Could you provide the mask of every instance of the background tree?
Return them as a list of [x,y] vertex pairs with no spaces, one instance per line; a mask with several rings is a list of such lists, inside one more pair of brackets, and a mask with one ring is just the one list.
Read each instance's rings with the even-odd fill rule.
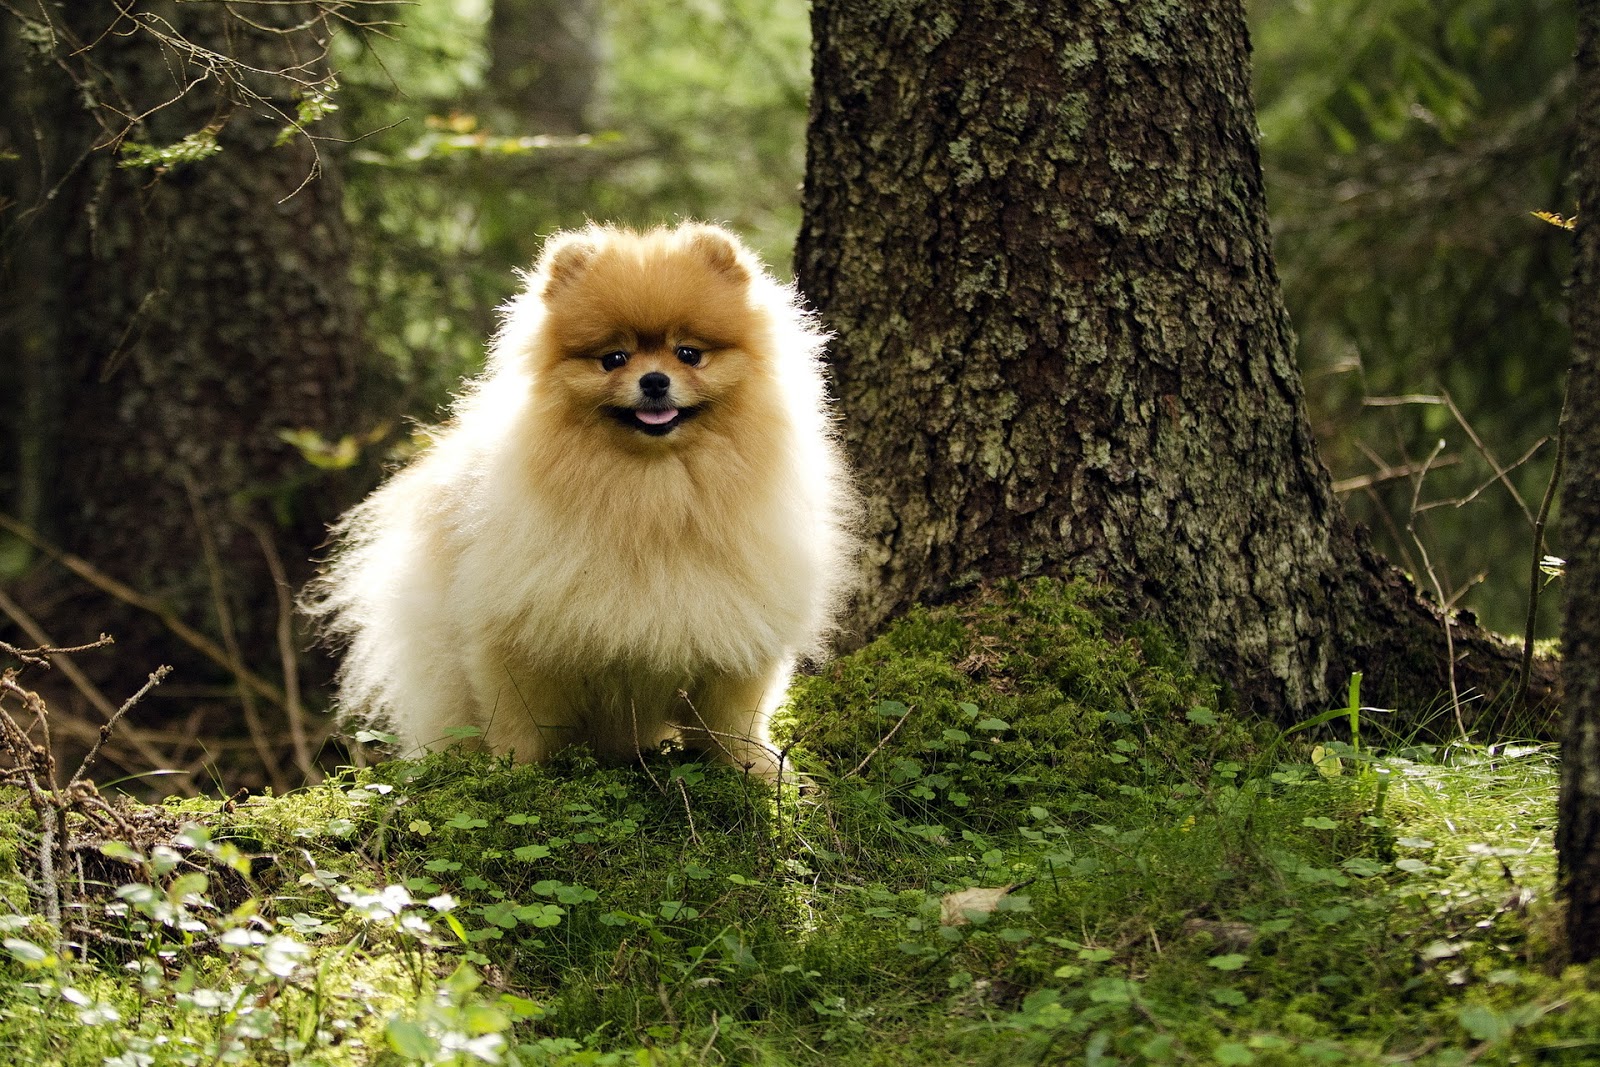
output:
[[1580,210],[1576,227],[1576,255],[1572,289],[1572,360],[1568,383],[1568,428],[1564,513],[1567,552],[1563,660],[1565,734],[1557,843],[1567,904],[1567,943],[1575,961],[1586,962],[1600,957],[1600,222],[1593,213],[1600,200],[1600,2],[1580,0],[1578,10],[1577,78],[1579,99],[1575,160]]
[[[287,592],[306,577],[326,520],[361,489],[360,479],[323,477],[283,435],[332,440],[371,429],[383,411],[364,344],[361,307],[349,279],[351,240],[343,209],[336,145],[313,124],[328,109],[330,14],[354,5],[256,5],[247,17],[219,4],[116,5],[103,2],[7,15],[13,57],[24,61],[29,93],[10,116],[9,140],[23,157],[14,171],[17,193],[7,229],[6,288],[29,294],[30,317],[15,321],[17,345],[29,358],[5,373],[20,375],[27,444],[18,492],[22,512],[53,542],[155,601],[194,630],[205,631],[235,667],[277,680],[238,688],[252,726],[252,765],[276,769],[287,729],[260,724],[292,706],[297,638],[288,631]],[[149,614],[43,566],[26,590],[51,635],[65,642],[112,631],[124,648],[104,681],[115,692],[157,664],[184,657],[170,693],[216,682],[220,673]],[[239,706],[231,701],[208,705],[217,722],[190,717],[190,733],[227,734]],[[316,744],[301,729],[295,755],[305,771]],[[192,746],[176,763],[206,758]]]
[[838,333],[833,354],[846,438],[871,503],[869,572],[853,620],[863,636],[912,602],[948,596],[983,579],[1046,573],[1085,575],[1125,592],[1131,613],[1166,623],[1261,712],[1293,717],[1324,706],[1352,670],[1368,671],[1369,693],[1419,723],[1442,690],[1498,692],[1511,660],[1492,639],[1445,625],[1407,582],[1372,553],[1344,516],[1313,444],[1270,250],[1251,102],[1246,28],[1239,0],[1171,6],[1138,3],[925,5],[913,11],[836,0],[814,3],[815,78],[798,268],[805,291]]
[[603,48],[600,5],[597,0],[493,0],[487,43],[490,58],[486,81],[490,106],[507,119],[546,133],[574,134],[591,131]]

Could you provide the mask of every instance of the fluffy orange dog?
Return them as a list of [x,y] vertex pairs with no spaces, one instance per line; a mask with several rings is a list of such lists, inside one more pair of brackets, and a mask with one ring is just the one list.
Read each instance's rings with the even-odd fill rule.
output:
[[628,760],[672,737],[770,778],[777,769],[767,730],[797,658],[818,654],[850,571],[852,494],[829,424],[818,356],[823,339],[791,290],[775,281],[733,235],[709,225],[687,224],[641,233],[599,226],[551,237],[523,293],[507,306],[483,376],[469,384],[429,450],[340,521],[333,561],[308,592],[307,606],[348,649],[339,679],[344,710],[390,727],[407,753],[450,742],[453,727],[476,726],[490,750],[535,761],[568,744],[585,743],[604,759]]

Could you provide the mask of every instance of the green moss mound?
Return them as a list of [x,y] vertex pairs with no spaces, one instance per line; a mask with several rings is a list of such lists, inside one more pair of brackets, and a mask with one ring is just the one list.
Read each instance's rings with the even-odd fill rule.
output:
[[799,765],[824,781],[855,777],[877,789],[898,814],[917,823],[946,823],[984,831],[1025,821],[1030,808],[1047,805],[1056,814],[1093,813],[1126,790],[1206,781],[1219,752],[1236,761],[1258,748],[1258,737],[1220,707],[1219,686],[1190,669],[1172,642],[1151,628],[1113,629],[1103,597],[1086,584],[1039,580],[994,586],[970,601],[944,607],[915,609],[872,643],[796,684],[786,737],[800,749]]

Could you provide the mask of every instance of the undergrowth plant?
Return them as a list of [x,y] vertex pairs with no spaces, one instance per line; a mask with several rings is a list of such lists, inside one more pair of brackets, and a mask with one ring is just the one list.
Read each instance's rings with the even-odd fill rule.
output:
[[1196,675],[1160,633],[1115,628],[1090,588],[1043,582],[992,589],[967,603],[914,612],[877,642],[798,684],[782,739],[798,772],[782,789],[666,751],[636,766],[601,766],[579,749],[536,767],[458,751],[378,765],[284,797],[169,802],[162,837],[102,844],[69,909],[82,933],[63,939],[27,897],[41,836],[22,796],[0,799],[0,885],[7,907],[0,975],[0,1060],[68,1064],[927,1064],[1319,1064],[1593,1063],[1600,1005],[1581,974],[1550,970],[1552,756],[1540,747],[1375,750],[1353,679],[1347,705],[1286,732],[1237,720],[1222,687]]

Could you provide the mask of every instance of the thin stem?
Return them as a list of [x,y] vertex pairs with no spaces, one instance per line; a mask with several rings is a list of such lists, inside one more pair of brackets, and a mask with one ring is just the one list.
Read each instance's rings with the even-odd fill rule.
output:
[[1544,553],[1544,533],[1549,513],[1563,472],[1567,416],[1567,398],[1565,392],[1557,427],[1555,460],[1533,529],[1534,534],[1530,578],[1529,605],[1525,628],[1522,657],[1513,706],[1524,707],[1532,668],[1534,636],[1542,586],[1541,569]]
[[150,674],[145,684],[122,704],[105,724],[101,726],[98,737],[71,778],[69,784],[74,784],[82,780],[86,772],[96,759],[104,742],[110,738],[115,725],[123,715],[169,674],[172,668],[163,664]]

